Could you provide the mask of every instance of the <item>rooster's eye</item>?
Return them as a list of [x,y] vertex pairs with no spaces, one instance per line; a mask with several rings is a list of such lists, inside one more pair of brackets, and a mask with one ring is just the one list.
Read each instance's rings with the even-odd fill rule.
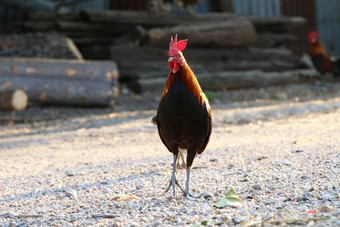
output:
[[180,58],[180,54],[178,54],[177,57]]

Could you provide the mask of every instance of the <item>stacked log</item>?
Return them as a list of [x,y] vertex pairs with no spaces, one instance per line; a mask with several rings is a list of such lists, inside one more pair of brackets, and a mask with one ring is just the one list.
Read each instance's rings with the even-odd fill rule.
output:
[[[23,21],[12,23],[9,29],[12,33],[33,32],[40,32],[57,31],[71,38],[79,48],[90,45],[106,45],[115,44],[118,38],[136,30],[136,26],[140,26],[147,30],[147,36],[152,44],[154,41],[155,30],[148,29],[158,28],[162,29],[168,27],[183,26],[182,30],[186,31],[186,33],[181,33],[181,27],[163,31],[164,36],[176,31],[180,35],[192,34],[192,30],[201,29],[224,24],[219,30],[226,32],[230,28],[240,25],[238,30],[234,29],[227,34],[239,33],[238,38],[226,36],[218,33],[217,36],[225,38],[223,42],[215,42],[215,46],[221,44],[224,48],[228,42],[235,42],[240,38],[244,39],[243,33],[249,34],[248,41],[254,39],[254,34],[250,34],[254,28],[257,34],[266,33],[265,40],[270,35],[274,44],[282,42],[282,38],[274,34],[284,34],[289,32],[292,26],[304,23],[304,19],[297,17],[282,17],[262,18],[251,16],[245,16],[241,17],[237,15],[228,13],[209,13],[201,14],[173,13],[163,12],[155,16],[143,11],[96,11],[86,10],[77,15],[72,14],[64,15],[59,15],[43,12],[30,12],[25,15]],[[133,32],[126,40],[125,38],[126,43],[139,43],[145,38],[143,32]],[[185,29],[188,25],[193,26],[190,32]],[[291,41],[291,37],[285,39],[285,41]],[[247,23],[252,24],[253,28],[249,27]],[[157,42],[163,46],[164,42]],[[197,34],[192,36],[196,38]],[[218,30],[217,28],[212,30]]]
[[[297,70],[292,70],[280,72],[264,72],[259,70],[241,71],[227,71],[199,73],[196,75],[203,90],[225,90],[229,89],[250,88],[259,88],[268,86],[283,85],[294,83],[299,83],[312,80],[319,77],[320,75],[317,70],[313,69],[295,69]],[[151,77],[147,78],[143,78],[139,79],[138,84],[138,88],[142,91],[160,91],[164,86],[166,81],[166,77]]]
[[24,34],[20,34],[0,35],[0,56],[5,57],[14,57],[18,56],[25,57],[52,58],[75,59],[84,59],[75,45],[72,40],[68,38],[61,34],[53,33],[26,33]]
[[30,101],[49,104],[61,104],[83,106],[106,106],[113,105],[118,96],[118,71],[115,63],[108,61],[87,61],[69,60],[47,59],[13,58],[0,58],[0,93],[8,92],[17,89],[21,89],[26,92]]
[[[188,48],[184,53],[186,59],[198,77],[204,78],[209,73],[216,75],[228,75],[228,71],[235,75],[239,75],[242,71],[246,75],[251,75],[259,79],[252,71],[268,73],[277,72],[269,75],[282,77],[286,71],[291,73],[287,80],[296,81],[296,71],[305,68],[301,64],[299,59],[286,49],[282,48],[285,44],[296,41],[295,37],[291,36],[289,32],[293,26],[305,23],[304,18],[294,17],[279,17],[263,18],[252,16],[243,16],[227,13],[207,13],[203,14],[171,13],[163,12],[157,15],[152,15],[147,12],[135,11],[98,11],[86,10],[77,15],[60,16],[48,13],[31,12],[27,14],[25,20],[12,25],[10,29],[14,32],[39,31],[57,31],[71,38],[80,50],[86,59],[110,59],[117,62],[120,70],[120,82],[127,84],[133,91],[140,92],[149,87],[142,85],[160,79],[162,82],[168,73],[167,62],[167,48],[170,36],[178,33],[179,39],[189,38]],[[227,86],[227,88],[246,87],[253,83],[248,76],[243,76],[244,80],[249,84],[235,82],[233,86]],[[269,79],[275,84],[280,80]],[[216,76],[216,78],[225,78],[225,76]],[[227,78],[237,78],[231,76]],[[270,77],[265,76],[261,79]]]

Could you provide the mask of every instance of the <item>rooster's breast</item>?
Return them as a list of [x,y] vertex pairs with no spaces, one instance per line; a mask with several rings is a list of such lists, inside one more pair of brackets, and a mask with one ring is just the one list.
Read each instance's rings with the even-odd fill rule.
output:
[[196,97],[192,94],[181,80],[175,80],[169,89],[167,93],[162,99],[159,105],[157,115],[158,119],[158,123],[157,123],[160,135],[163,142],[172,153],[179,147],[186,149],[191,148],[195,148],[199,149],[202,147],[207,136],[207,127],[206,123],[209,117],[210,117],[205,103],[201,104]]

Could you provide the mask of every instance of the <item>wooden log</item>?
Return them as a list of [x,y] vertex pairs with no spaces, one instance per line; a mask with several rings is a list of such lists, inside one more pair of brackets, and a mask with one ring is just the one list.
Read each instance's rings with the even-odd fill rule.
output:
[[156,45],[165,46],[169,41],[169,37],[177,33],[180,39],[185,38],[189,39],[191,47],[192,46],[225,47],[240,48],[246,48],[250,46],[254,43],[256,36],[255,31],[251,23],[247,20],[243,18],[236,18],[225,21],[219,22],[204,23],[202,24],[185,25],[181,25],[169,28],[157,28],[151,29],[147,32],[148,36],[148,44],[152,45]]
[[[320,74],[314,69],[298,69],[300,70],[295,70],[280,72],[265,72],[257,70],[241,72],[220,72],[208,73],[196,74],[196,75],[203,90],[221,90],[230,89],[251,88],[268,87],[266,86],[283,85],[293,83],[298,83],[306,81],[314,80],[320,78]],[[161,78],[151,78],[141,79],[136,83],[141,87],[139,88],[142,92],[147,91],[158,91],[162,89],[165,85],[166,77]]]
[[78,14],[68,13],[70,14],[57,14],[52,12],[36,11],[29,11],[23,14],[23,21],[55,21],[63,19],[61,20],[65,21],[76,21],[80,19]]
[[39,32],[56,31],[57,27],[55,22],[51,21],[41,21],[37,22],[33,21],[21,21],[19,22],[14,22],[10,24],[10,31],[16,30],[20,30],[22,32],[20,33],[27,32]]
[[[146,28],[161,27],[192,24],[195,23],[203,23],[224,21],[240,17],[239,15],[228,13],[212,13],[196,14],[163,12],[155,16],[143,11],[104,11],[86,10],[81,13],[81,17],[90,22],[96,22],[120,24],[124,24],[125,26],[138,24]],[[291,27],[297,25],[305,23],[305,19],[301,17],[268,17],[264,18],[253,16],[241,16],[251,21],[257,31],[263,31],[288,32]]]
[[0,70],[2,74],[0,77],[0,92],[4,92],[15,89],[22,89],[26,91],[30,100],[50,104],[62,104],[73,105],[90,106],[94,105],[101,106],[113,105],[118,96],[118,71],[115,63],[106,61],[84,61],[48,59],[38,59],[20,58],[14,59],[4,58],[0,58]]
[[[215,61],[242,60],[255,61],[280,60],[290,62],[299,62],[299,58],[293,55],[292,52],[286,49],[270,48],[254,48],[244,49],[222,48],[206,48],[192,47],[194,48],[189,48],[183,51],[184,56],[188,62],[210,62]],[[133,46],[111,46],[111,59],[118,62],[122,61],[137,62],[166,61],[168,57],[166,52],[168,51],[167,46],[162,47],[148,46],[143,46],[139,47]],[[190,45],[191,41],[189,38],[188,45]]]
[[256,47],[260,48],[264,48],[277,47],[292,43],[297,42],[297,38],[294,36],[290,34],[281,34],[266,32],[258,32],[256,35],[256,40],[253,46]]
[[[189,48],[183,52],[184,55],[188,63],[194,71],[196,73],[200,73],[222,71],[244,71],[257,69],[264,71],[283,71],[292,70],[298,68],[300,64],[300,60],[289,51],[284,49],[264,49],[260,48],[240,49],[208,48]],[[111,58],[118,63],[120,70],[120,81],[128,83],[135,80],[152,75],[163,77],[167,75],[169,71],[167,61],[167,49],[153,46],[136,47],[122,46],[111,46]],[[134,67],[131,67],[132,62]]]
[[25,91],[18,89],[13,91],[8,92],[0,93],[0,110],[13,111],[20,111],[25,109],[27,105],[28,101],[28,97]]
[[56,23],[59,31],[71,31],[75,32],[77,31],[86,32],[90,32],[97,33],[99,32],[108,34],[113,31],[115,30],[113,29],[108,29],[108,26],[104,24],[95,24],[82,22],[66,21],[57,21]]
[[29,57],[52,58],[75,59],[82,59],[81,55],[74,44],[73,41],[61,34],[57,33],[28,33],[24,34],[20,34],[0,35],[0,56],[4,56],[9,57],[14,56]]

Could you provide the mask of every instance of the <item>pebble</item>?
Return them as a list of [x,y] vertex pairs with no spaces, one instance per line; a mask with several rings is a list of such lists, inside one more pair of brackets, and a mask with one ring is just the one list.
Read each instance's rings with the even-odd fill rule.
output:
[[287,160],[283,160],[282,163],[287,166],[291,166],[293,164],[291,162]]
[[321,194],[321,199],[323,202],[332,201],[332,196],[328,194],[323,194],[322,196]]
[[326,204],[325,204],[319,209],[320,211],[321,212],[329,213],[333,211],[333,208]]
[[262,190],[262,188],[260,184],[256,184],[251,187],[255,190]]
[[119,217],[115,217],[113,220],[114,223],[122,223],[123,221],[124,220]]
[[235,225],[239,224],[245,219],[242,217],[236,216],[235,218],[234,216],[232,220]]
[[336,217],[340,217],[340,211],[336,211],[330,214],[333,216]]
[[204,192],[202,193],[201,193],[200,197],[206,199],[213,198],[213,196],[209,193]]
[[65,189],[65,195],[68,197],[76,199],[78,196],[77,191],[73,190],[75,189],[70,189],[69,188]]
[[150,226],[151,227],[157,227],[162,225],[162,222],[159,220],[155,220],[157,221],[152,222]]
[[187,213],[188,212],[188,208],[184,207],[182,207],[179,212],[182,213]]
[[221,214],[220,217],[221,220],[225,222],[225,221],[230,220],[230,217],[226,214]]

